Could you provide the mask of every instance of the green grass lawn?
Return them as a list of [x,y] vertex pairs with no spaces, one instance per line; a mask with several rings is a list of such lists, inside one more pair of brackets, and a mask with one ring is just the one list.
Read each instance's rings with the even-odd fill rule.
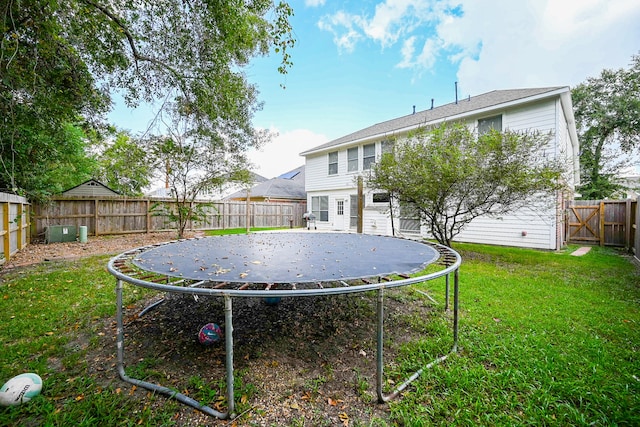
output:
[[[640,275],[629,259],[614,251],[595,247],[583,257],[571,257],[568,251],[558,253],[474,245],[456,245],[463,258],[460,276],[461,291],[460,352],[423,374],[401,398],[390,403],[388,419],[351,419],[351,425],[558,425],[640,425],[640,311]],[[119,425],[172,425],[177,403],[163,397],[149,398],[163,400],[154,410],[122,391],[126,386],[113,375],[111,384],[100,379],[86,354],[93,347],[115,313],[113,279],[106,271],[107,257],[93,257],[78,261],[50,263],[3,273],[0,277],[0,383],[21,372],[38,372],[45,381],[43,394],[28,404],[10,408],[0,408],[0,425]],[[450,349],[451,343],[449,314],[441,313],[433,317],[411,319],[412,325],[425,331],[425,339],[404,344],[398,364],[387,369],[388,377],[404,377]],[[444,301],[442,282],[431,282],[414,287]],[[408,303],[424,296],[412,289],[401,290]],[[145,296],[145,290],[132,289],[125,305]],[[80,336],[91,337],[85,342],[79,341]]]

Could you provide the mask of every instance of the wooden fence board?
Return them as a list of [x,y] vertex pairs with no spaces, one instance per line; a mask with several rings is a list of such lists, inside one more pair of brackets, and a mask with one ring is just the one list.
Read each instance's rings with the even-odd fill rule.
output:
[[[150,200],[146,199],[131,199],[116,197],[86,198],[80,197],[61,197],[52,200],[48,205],[34,205],[32,236],[43,236],[47,226],[60,225],[87,226],[89,235],[121,234],[175,230],[178,225],[162,212],[175,204],[171,199]],[[246,228],[248,219],[250,227],[304,227],[302,216],[306,209],[306,203],[291,203],[247,202],[223,201],[209,202],[195,201],[204,214],[203,220],[188,224],[188,228],[198,230],[213,229]]]
[[0,238],[1,242],[0,259],[0,264],[7,262],[11,257],[29,243],[30,231],[30,205],[25,198],[11,194],[4,193],[0,193]]
[[569,201],[567,205],[567,217],[568,221],[567,238],[567,243],[587,243],[598,244],[602,246],[633,247],[632,232],[632,225],[635,221],[635,213],[632,208],[633,200],[581,200]]

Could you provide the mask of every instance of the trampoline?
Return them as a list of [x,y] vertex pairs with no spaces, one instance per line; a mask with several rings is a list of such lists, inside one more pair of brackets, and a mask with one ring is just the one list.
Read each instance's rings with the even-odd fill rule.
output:
[[[125,252],[111,259],[108,264],[108,271],[116,277],[117,367],[121,379],[137,386],[166,395],[212,416],[222,419],[233,418],[235,414],[233,352],[233,299],[250,297],[265,298],[289,298],[344,294],[372,291],[377,291],[376,308],[376,389],[378,401],[382,403],[394,398],[424,371],[457,351],[459,282],[458,275],[461,258],[458,253],[447,247],[427,242],[383,236],[341,233],[328,233],[272,232],[187,239],[142,247]],[[123,309],[123,282],[164,292],[219,297],[224,299],[224,333],[227,411],[221,412],[172,389],[128,376],[124,370],[125,360]],[[445,277],[445,309],[449,309],[449,281],[452,273],[454,281],[453,322],[453,346],[450,353],[443,355],[416,372],[389,394],[383,392],[383,325],[385,289],[400,287]],[[140,315],[160,304],[161,300],[145,308]]]

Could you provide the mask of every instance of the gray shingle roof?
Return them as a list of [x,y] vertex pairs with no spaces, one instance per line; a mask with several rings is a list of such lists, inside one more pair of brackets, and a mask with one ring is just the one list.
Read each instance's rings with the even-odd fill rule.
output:
[[455,102],[376,124],[326,143],[301,153],[302,156],[347,143],[377,136],[392,135],[396,132],[432,123],[436,123],[448,119],[454,119],[471,115],[476,112],[499,108],[512,103],[522,103],[550,96],[556,96],[565,91],[569,91],[569,87],[556,86],[553,87],[501,90],[497,90],[476,96],[462,99],[456,103]]
[[[278,177],[260,183],[254,186],[250,190],[250,197],[256,197],[294,199],[302,199],[306,200],[305,181],[305,166],[303,165]],[[225,199],[246,198],[246,191],[242,190],[228,196]],[[292,178],[281,178],[285,175],[292,176]]]

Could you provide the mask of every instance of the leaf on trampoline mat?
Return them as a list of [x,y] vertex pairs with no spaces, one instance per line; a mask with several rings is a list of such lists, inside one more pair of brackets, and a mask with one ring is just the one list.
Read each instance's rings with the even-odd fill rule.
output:
[[240,278],[244,278],[248,276],[248,273],[243,273],[245,272],[239,274]]
[[257,261],[252,261],[251,264],[255,264],[258,265],[262,263],[261,261],[255,260]]

